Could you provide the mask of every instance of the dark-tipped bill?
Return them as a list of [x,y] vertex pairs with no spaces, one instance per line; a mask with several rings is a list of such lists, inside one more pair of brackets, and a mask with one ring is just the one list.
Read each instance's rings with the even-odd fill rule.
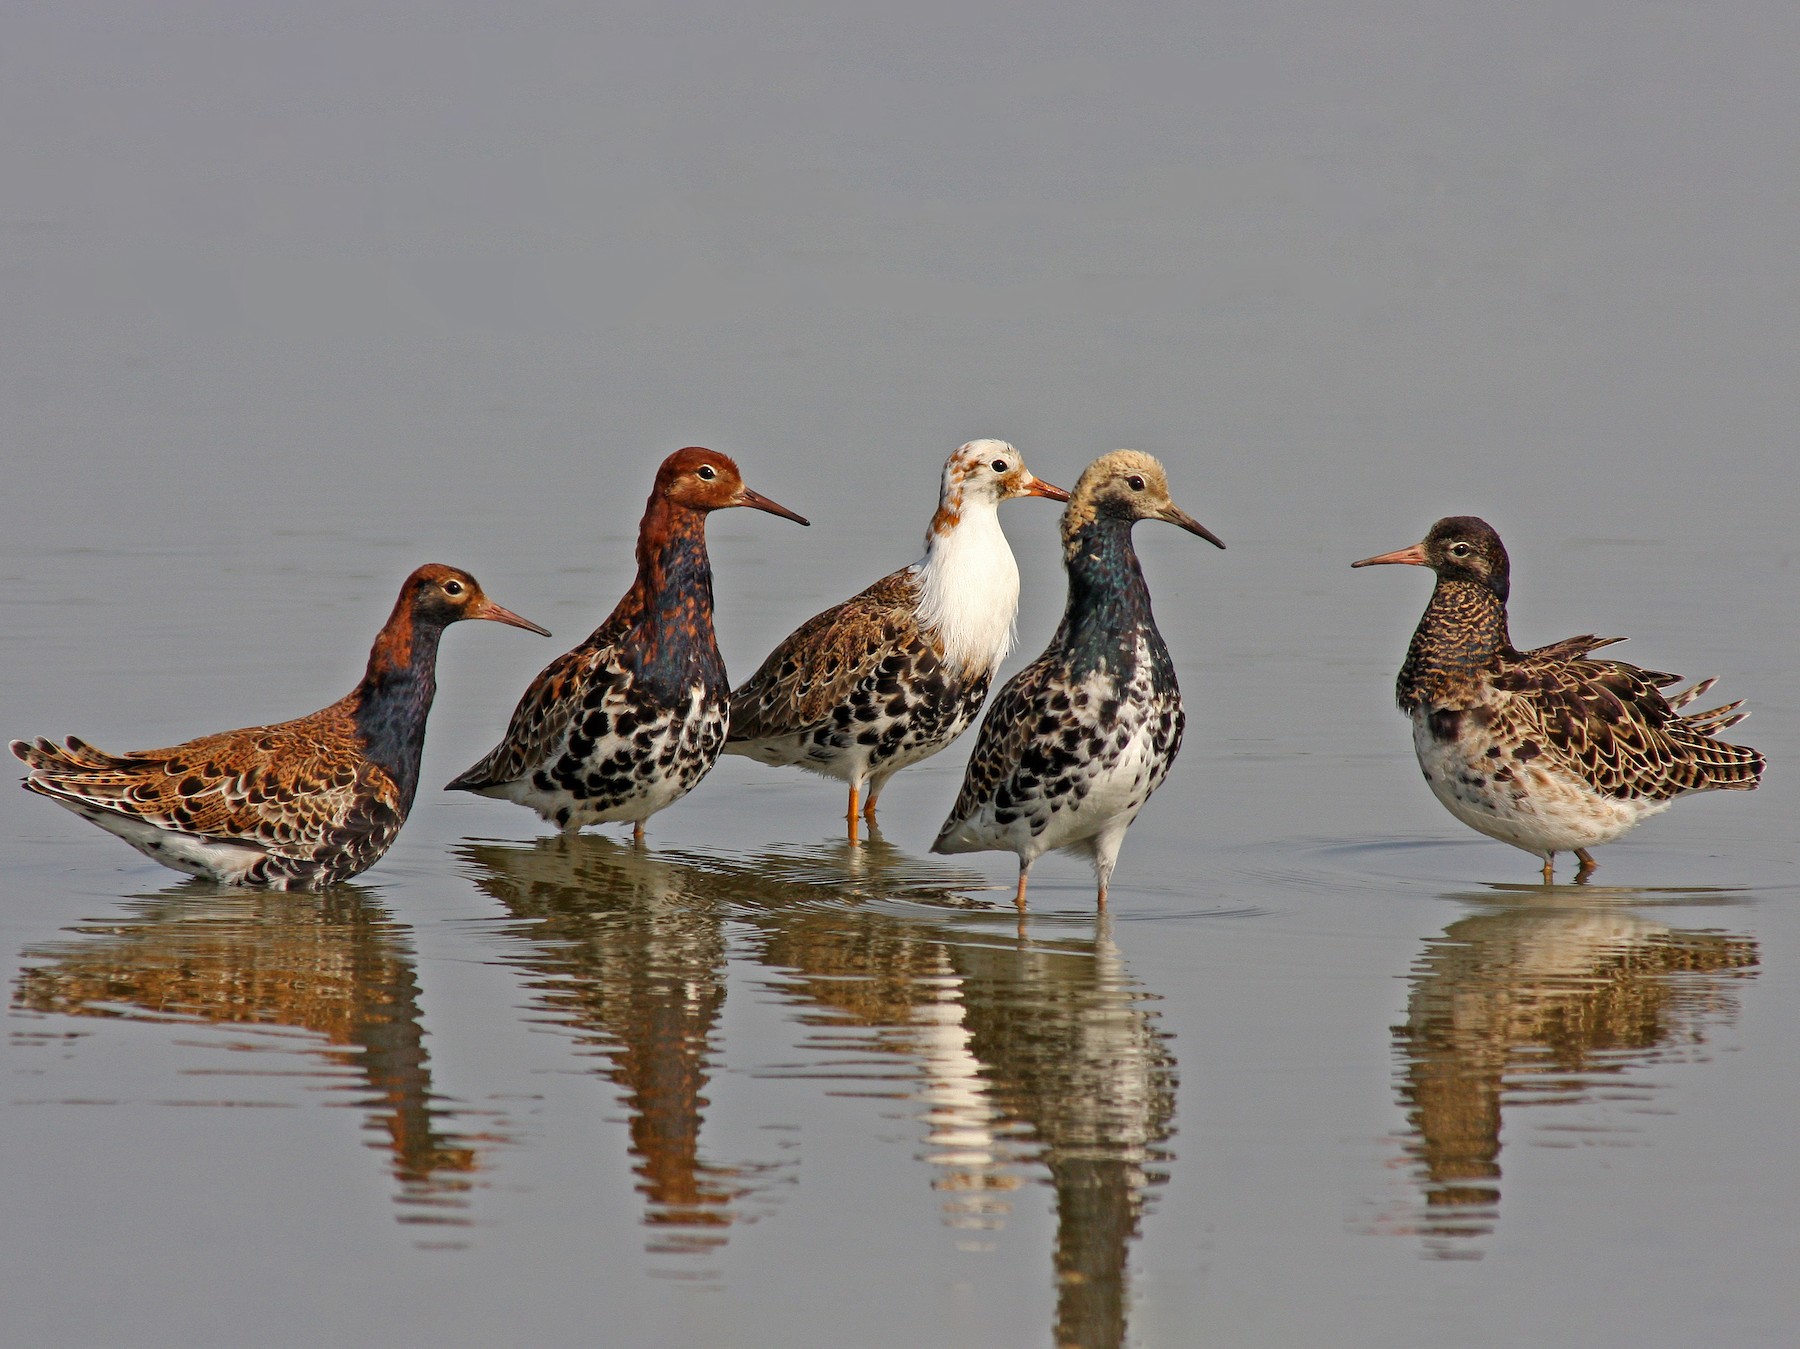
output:
[[1222,550],[1227,546],[1222,541],[1192,517],[1172,504],[1157,512],[1155,518],[1174,524],[1206,540]]
[[795,521],[803,526],[810,526],[809,520],[745,486],[737,498],[732,504],[754,508]]
[[470,607],[465,617],[472,619],[495,621],[526,630],[547,637],[553,636],[548,630],[483,597]]
[[1068,491],[1033,476],[1022,489],[1024,494],[1046,498],[1058,502],[1066,502],[1071,498]]
[[1423,542],[1406,548],[1356,561],[1351,564],[1354,569],[1371,565],[1400,564],[1424,566],[1428,565]]

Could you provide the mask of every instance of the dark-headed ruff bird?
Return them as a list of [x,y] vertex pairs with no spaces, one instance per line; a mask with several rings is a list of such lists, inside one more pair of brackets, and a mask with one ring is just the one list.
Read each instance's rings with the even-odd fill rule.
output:
[[565,831],[607,822],[630,821],[641,839],[644,820],[683,797],[712,768],[725,739],[730,688],[714,635],[712,576],[704,535],[706,516],[717,509],[747,505],[807,525],[807,520],[746,487],[731,457],[691,446],[669,455],[658,469],[638,534],[636,579],[604,623],[579,646],[548,665],[526,689],[497,748],[446,787],[523,804]]
[[22,784],[102,827],[165,866],[228,884],[288,890],[324,888],[357,875],[377,862],[396,839],[415,798],[426,722],[435,694],[435,665],[442,631],[453,622],[478,619],[505,623],[547,636],[548,632],[490,601],[469,572],[431,563],[411,573],[370,653],[365,676],[350,694],[322,710],[296,720],[214,734],[168,748],[109,754],[71,736],[62,747],[44,739],[12,742],[10,750],[32,770]]
[[1092,860],[1102,909],[1124,834],[1149,797],[1164,781],[1180,748],[1185,719],[1173,664],[1152,616],[1150,598],[1130,537],[1138,519],[1164,519],[1222,548],[1224,544],[1171,501],[1162,464],[1149,455],[1122,449],[1097,459],[1081,474],[1061,522],[1069,594],[1063,619],[1044,654],[1005,684],[984,717],[959,796],[933,845],[934,853],[1010,850],[1020,858],[1016,903],[1023,911],[1030,868],[1039,856],[1053,849],[1079,850]]
[[1552,881],[1555,853],[1572,850],[1579,860],[1578,880],[1585,880],[1597,866],[1586,849],[1612,841],[1688,792],[1755,789],[1766,761],[1760,753],[1715,737],[1744,718],[1741,701],[1693,714],[1682,710],[1712,687],[1710,678],[1668,697],[1661,691],[1680,682],[1680,677],[1590,655],[1623,639],[1584,635],[1522,653],[1513,647],[1508,630],[1509,558],[1495,530],[1479,517],[1439,519],[1421,543],[1351,565],[1403,564],[1429,567],[1437,582],[1399,673],[1396,701],[1412,720],[1415,751],[1431,791],[1452,814],[1472,829],[1544,858],[1544,883]]
[[987,694],[992,675],[1012,644],[1019,593],[1019,571],[998,520],[998,503],[1021,495],[1068,501],[1068,492],[1035,478],[1011,444],[984,438],[962,445],[944,464],[939,503],[927,529],[924,557],[809,620],[777,646],[754,675],[733,693],[727,750],[775,766],[795,766],[848,782],[848,836],[857,837],[860,792],[868,786],[860,814],[874,827],[878,796],[894,773],[943,749],[972,724]]

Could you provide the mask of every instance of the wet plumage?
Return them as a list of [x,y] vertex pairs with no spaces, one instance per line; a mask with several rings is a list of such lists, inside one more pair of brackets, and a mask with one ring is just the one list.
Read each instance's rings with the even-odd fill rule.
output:
[[894,773],[943,749],[972,724],[986,696],[993,673],[1011,645],[1019,591],[1019,572],[996,515],[1000,501],[1027,494],[1065,502],[1069,494],[1032,476],[1014,446],[999,440],[975,440],[960,447],[945,463],[938,507],[927,530],[924,557],[811,619],[784,640],[732,697],[728,750],[773,766],[795,766],[849,783],[848,829],[856,837],[861,792],[868,790],[859,812],[873,826],[879,794]]
[[692,446],[668,456],[658,471],[639,530],[636,579],[610,615],[582,644],[550,664],[527,688],[500,743],[485,758],[448,784],[448,788],[514,801],[567,831],[605,822],[630,821],[640,837],[644,820],[684,796],[710,770],[724,744],[730,687],[714,635],[712,578],[704,534],[706,516],[715,509],[746,505],[807,524],[806,520],[747,488],[729,456]]
[[1174,523],[1223,548],[1223,544],[1172,502],[1162,466],[1151,456],[1122,450],[1093,461],[1077,483],[1061,523],[1069,597],[1062,620],[1045,653],[1005,684],[984,717],[960,794],[932,847],[934,852],[1013,851],[1020,864],[1016,903],[1023,910],[1030,867],[1046,850],[1071,849],[1087,855],[1094,865],[1102,908],[1124,833],[1147,800],[1164,781],[1180,748],[1185,719],[1174,668],[1151,613],[1150,597],[1131,541],[1131,527],[1142,518]]
[[1692,713],[1684,710],[1713,686],[1711,678],[1669,695],[1681,677],[1592,654],[1623,639],[1578,636],[1522,653],[1512,646],[1508,625],[1510,561],[1496,532],[1475,516],[1439,520],[1421,544],[1356,562],[1355,567],[1391,563],[1430,567],[1438,576],[1434,592],[1412,639],[1397,684],[1397,701],[1413,722],[1415,750],[1431,790],[1454,816],[1478,831],[1544,858],[1544,879],[1552,879],[1555,852],[1575,851],[1581,880],[1596,866],[1586,849],[1615,839],[1691,791],[1755,789],[1765,763],[1759,752],[1719,740],[1717,734],[1744,719],[1741,701]]
[[71,736],[61,747],[46,739],[12,742],[11,751],[31,768],[23,784],[118,836],[163,865],[230,884],[286,889],[320,888],[352,877],[375,863],[393,843],[415,799],[426,720],[435,694],[435,663],[443,627],[465,618],[496,621],[548,634],[492,602],[468,572],[433,564],[412,573],[372,648],[364,678],[348,696],[304,718],[201,737],[169,748],[110,754]]

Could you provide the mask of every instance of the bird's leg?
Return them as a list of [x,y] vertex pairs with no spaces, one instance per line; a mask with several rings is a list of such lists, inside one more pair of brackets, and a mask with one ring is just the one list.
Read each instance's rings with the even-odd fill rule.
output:
[[849,843],[854,844],[858,843],[859,809],[859,785],[853,782],[849,787],[848,796],[847,822]]
[[1574,850],[1580,864],[1575,878],[1577,883],[1585,883],[1597,868],[1597,863],[1586,849],[1579,848]]
[[1022,915],[1026,909],[1026,894],[1029,868],[1028,864],[1021,861],[1014,904]]
[[1543,871],[1543,884],[1548,885],[1553,884],[1553,876],[1554,852],[1546,853]]
[[634,821],[632,837],[634,846],[642,846],[645,839],[645,832],[644,821]]
[[1104,914],[1107,907],[1108,895],[1108,883],[1103,879],[1099,884],[1097,895],[1097,909]]
[[876,807],[880,788],[872,788],[870,795],[863,806],[861,815],[873,830],[876,823]]

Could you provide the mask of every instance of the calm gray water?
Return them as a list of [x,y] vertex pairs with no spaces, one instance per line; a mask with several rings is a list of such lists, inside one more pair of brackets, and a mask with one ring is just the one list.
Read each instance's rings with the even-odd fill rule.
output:
[[[1795,417],[1800,181],[1792,5],[1547,5],[909,6],[882,17],[808,6],[606,11],[382,3],[22,7],[0,46],[0,413],[10,510],[0,549],[0,730],[135,747],[310,711],[350,688],[402,575],[425,559],[461,564],[556,641],[480,624],[448,634],[424,775],[441,783],[490,747],[524,682],[617,600],[653,464],[679,444],[713,444],[815,528],[736,511],[712,521],[722,647],[741,676],[797,621],[916,555],[943,455],[972,435],[1009,437],[1052,482],[1120,444],[1162,456],[1179,502],[1230,544],[1225,554],[1149,523],[1139,544],[1191,711],[1181,763],[1129,836],[1102,924],[1084,863],[1045,859],[1023,936],[1010,913],[1011,859],[928,857],[967,743],[894,781],[875,845],[845,848],[838,786],[730,759],[634,851],[613,835],[551,841],[517,808],[428,790],[384,863],[329,897],[249,896],[190,885],[41,799],[0,791],[2,1339],[22,1345],[1786,1346],[1795,1334],[1800,1039]],[[1414,541],[1446,512],[1484,514],[1513,549],[1518,640],[1625,632],[1627,659],[1706,676],[1756,708],[1741,734],[1773,760],[1763,791],[1691,799],[1604,851],[1594,886],[1538,887],[1533,859],[1456,826],[1420,783],[1390,684],[1430,578],[1346,564]],[[1043,646],[1063,602],[1053,507],[1027,500],[1005,510],[1025,581],[1015,668]]]

